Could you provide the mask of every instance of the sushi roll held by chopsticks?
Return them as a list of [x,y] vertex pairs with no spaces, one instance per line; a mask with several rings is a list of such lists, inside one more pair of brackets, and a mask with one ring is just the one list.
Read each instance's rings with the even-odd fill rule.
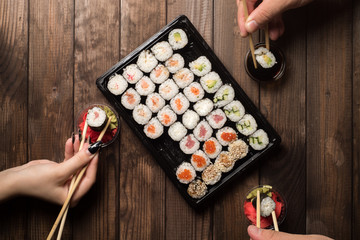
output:
[[102,109],[98,107],[94,107],[90,109],[89,108],[86,118],[87,124],[88,122],[89,127],[95,131],[101,131],[105,126],[107,122],[108,118],[105,111]]

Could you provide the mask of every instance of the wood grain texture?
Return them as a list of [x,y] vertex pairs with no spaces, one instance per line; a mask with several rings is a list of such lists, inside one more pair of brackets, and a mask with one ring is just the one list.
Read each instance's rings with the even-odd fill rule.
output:
[[[352,166],[352,83],[352,34],[351,1],[335,1],[317,1],[309,7],[308,19],[309,23],[307,34],[308,34],[307,49],[308,54],[307,61],[307,148],[306,154],[307,168],[307,203],[306,207],[307,233],[321,233],[336,239],[351,239],[351,202],[352,190],[351,186]],[[326,14],[317,14],[317,13],[326,9]],[[323,16],[332,16],[330,18]]]
[[[107,103],[106,99],[97,88],[95,84],[96,79],[100,76],[119,60],[120,48],[120,9],[118,0],[104,1],[76,1],[75,8],[75,77],[74,90],[75,94],[74,99],[75,116],[89,104],[102,103]],[[81,202],[77,208],[73,210],[73,239],[117,239],[119,234],[115,227],[119,220],[118,208],[119,202],[119,173],[120,169],[119,152],[119,141],[117,141],[101,151],[96,182],[94,186]]]
[[[249,39],[240,37],[240,32],[237,21],[237,8],[236,1],[232,0],[214,1],[214,51],[229,71],[253,102],[257,105],[259,101],[259,85],[254,81],[250,79],[245,70],[244,65],[244,57],[249,48]],[[257,185],[259,180],[256,166],[245,174],[237,178],[235,182],[230,185],[215,204],[213,216],[214,239],[247,239],[248,237],[246,229],[249,223],[245,217],[243,209],[243,202],[247,191]],[[256,44],[258,40],[258,34],[253,35]]]
[[[121,163],[120,174],[120,219],[118,227],[120,231],[120,239],[164,239],[165,235],[165,174],[140,140],[135,135],[126,123],[122,120],[121,137],[121,143],[123,147],[120,154]],[[123,0],[121,3],[121,57],[125,57],[129,53],[162,28],[166,22],[166,2],[163,0],[150,1],[152,0]]]
[[[212,235],[211,220],[211,215],[212,207],[210,206],[201,211],[197,212],[184,200],[180,193],[169,179],[166,179],[166,239],[211,239]],[[210,0],[200,1],[185,0],[187,1],[168,1],[167,12],[167,22],[171,21],[180,14],[186,15],[211,47],[213,44],[213,1]]]
[[[18,1],[14,3],[11,1],[0,1],[0,82],[1,86],[0,91],[0,130],[2,137],[0,141],[0,171],[23,164],[27,162],[27,93],[28,83],[27,79],[28,51],[28,1]],[[27,199],[18,199],[0,205],[0,230],[2,239],[26,239],[27,230]],[[17,209],[17,211],[12,210]]]

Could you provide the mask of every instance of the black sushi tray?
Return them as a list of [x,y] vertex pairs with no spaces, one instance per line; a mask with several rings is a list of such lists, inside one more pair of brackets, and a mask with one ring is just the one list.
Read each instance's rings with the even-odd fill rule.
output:
[[[270,152],[280,144],[281,138],[242,89],[193,25],[186,16],[180,15],[124,58],[112,67],[96,80],[97,86],[104,95],[143,143],[153,155],[155,159],[171,180],[188,203],[193,207],[198,209],[203,207],[227,185],[237,177],[244,172],[253,164]],[[180,183],[176,176],[176,168],[183,162],[190,162],[191,155],[186,154],[181,151],[179,144],[171,139],[167,132],[168,127],[164,127],[164,133],[158,138],[154,140],[147,137],[143,131],[143,125],[139,125],[132,117],[132,111],[123,107],[121,103],[121,96],[114,96],[107,88],[107,83],[109,79],[114,73],[121,74],[123,69],[130,64],[136,63],[137,58],[142,51],[150,48],[159,41],[167,41],[169,32],[177,28],[181,28],[186,32],[189,42],[183,49],[175,50],[174,53],[178,53],[182,55],[185,61],[185,68],[192,61],[196,59],[200,56],[206,56],[210,61],[212,65],[212,70],[218,73],[225,84],[231,84],[235,92],[235,99],[239,100],[245,108],[246,113],[251,114],[255,119],[258,125],[258,129],[263,129],[268,135],[269,139],[269,143],[266,148],[260,151],[255,151],[249,145],[249,154],[244,158],[237,161],[234,167],[230,172],[223,174],[221,180],[212,186],[208,186],[208,191],[206,195],[200,199],[195,199],[188,195],[187,190],[188,185]],[[235,123],[228,120],[225,125],[236,129]],[[244,136],[239,133],[238,137],[248,143],[248,137]],[[212,94],[206,93],[205,97],[212,99]],[[146,97],[142,96],[141,103],[145,104]],[[195,81],[199,81],[200,77],[195,77]],[[197,177],[202,176],[197,171]],[[194,104],[191,102],[190,110]],[[132,83],[128,87],[134,87]],[[182,119],[178,116],[178,121]],[[215,130],[212,136],[215,136]],[[157,115],[153,114],[153,117]]]

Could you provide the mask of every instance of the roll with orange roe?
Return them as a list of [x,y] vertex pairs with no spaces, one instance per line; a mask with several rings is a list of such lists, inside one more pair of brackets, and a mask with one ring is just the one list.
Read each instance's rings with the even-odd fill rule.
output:
[[195,179],[196,175],[196,174],[195,170],[191,164],[187,162],[183,162],[177,169],[176,171],[176,175],[178,179],[181,183],[187,184],[191,182]]

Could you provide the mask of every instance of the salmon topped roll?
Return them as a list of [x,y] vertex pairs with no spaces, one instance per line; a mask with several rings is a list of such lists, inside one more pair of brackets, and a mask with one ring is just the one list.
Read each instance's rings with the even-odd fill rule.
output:
[[211,163],[210,160],[206,154],[201,150],[197,150],[193,155],[192,153],[191,159],[191,163],[195,169],[195,170],[200,172],[202,171]]
[[176,53],[165,62],[165,65],[168,69],[170,73],[174,73],[183,68],[185,64],[184,61],[184,59],[180,54]]
[[218,141],[213,137],[211,137],[204,143],[203,148],[204,152],[210,157],[208,158],[216,158],[218,156],[222,149],[222,147]]
[[161,123],[159,122],[157,118],[152,118],[149,122],[149,123],[144,126],[144,131],[147,137],[152,138],[150,139],[155,139],[161,136],[163,132],[163,127]]
[[139,104],[141,99],[140,96],[135,89],[131,88],[130,88],[122,95],[121,100],[121,102],[124,107],[131,110],[135,108],[135,106]]
[[196,176],[196,174],[195,170],[191,164],[187,162],[183,162],[177,169],[176,171],[176,175],[178,179],[181,183],[187,184],[194,180]]

